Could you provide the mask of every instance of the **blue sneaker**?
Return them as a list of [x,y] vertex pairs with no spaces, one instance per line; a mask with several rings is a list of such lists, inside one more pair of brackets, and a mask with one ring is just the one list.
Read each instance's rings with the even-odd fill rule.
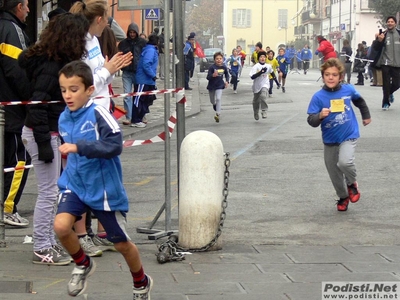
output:
[[393,94],[390,94],[389,98],[389,102],[392,103],[394,102],[394,98]]
[[389,104],[384,104],[382,108],[383,111],[387,111],[389,108],[390,107]]

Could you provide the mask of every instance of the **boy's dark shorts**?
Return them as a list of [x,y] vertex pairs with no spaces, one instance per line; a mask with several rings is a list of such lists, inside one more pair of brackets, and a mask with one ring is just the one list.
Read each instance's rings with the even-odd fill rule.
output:
[[97,218],[98,220],[103,226],[107,234],[107,240],[113,243],[125,242],[131,240],[126,231],[126,213],[119,211],[108,211],[96,210],[91,208],[82,201],[80,199],[75,193],[71,192],[65,192],[59,195],[57,214],[63,213],[67,213],[72,215],[76,217],[76,220],[80,220],[82,216],[87,210],[89,208]]

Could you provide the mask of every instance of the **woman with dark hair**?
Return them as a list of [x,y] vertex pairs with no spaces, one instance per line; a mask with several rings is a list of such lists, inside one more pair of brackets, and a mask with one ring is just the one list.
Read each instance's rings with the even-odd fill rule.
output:
[[[30,100],[45,102],[41,104],[27,106],[27,114],[22,132],[22,136],[25,146],[31,157],[38,186],[38,195],[34,210],[33,223],[33,235],[34,239],[33,252],[33,263],[49,265],[69,265],[71,258],[56,241],[53,229],[53,224],[58,193],[57,181],[61,170],[61,157],[58,148],[60,144],[60,138],[58,132],[58,119],[65,107],[58,80],[58,72],[63,66],[72,61],[79,60],[88,53],[85,48],[85,36],[89,26],[87,20],[83,17],[71,14],[63,14],[52,19],[42,33],[39,41],[35,44],[21,53],[18,59],[20,67],[25,69],[29,80],[31,93]],[[55,104],[45,104],[46,101],[61,101]]]

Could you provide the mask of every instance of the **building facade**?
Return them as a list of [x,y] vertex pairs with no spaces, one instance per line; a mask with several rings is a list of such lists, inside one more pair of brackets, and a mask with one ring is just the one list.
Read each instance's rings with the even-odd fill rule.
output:
[[[256,43],[260,40],[264,47],[269,46],[275,51],[282,45],[294,45],[298,49],[308,44],[313,51],[319,46],[316,40],[316,35],[322,35],[334,45],[336,51],[340,52],[343,45],[343,39],[348,39],[353,50],[357,49],[357,44],[366,41],[367,45],[371,44],[380,27],[380,23],[377,14],[371,9],[369,0],[245,0],[224,0],[223,27],[225,48],[228,54],[235,46],[240,45],[248,53],[252,52]],[[314,68],[320,65],[317,57],[313,62]]]

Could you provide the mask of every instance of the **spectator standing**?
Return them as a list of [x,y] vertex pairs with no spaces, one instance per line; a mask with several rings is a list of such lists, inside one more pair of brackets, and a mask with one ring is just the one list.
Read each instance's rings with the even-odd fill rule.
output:
[[319,45],[319,46],[315,52],[315,55],[319,55],[320,52],[322,56],[324,61],[328,60],[330,58],[336,58],[337,56],[334,48],[332,44],[321,35],[317,36],[317,38]]
[[165,44],[164,29],[163,27],[161,33],[159,36],[159,40],[158,49],[159,57],[158,61],[159,65],[159,78],[162,80],[164,80],[165,72],[164,68],[165,58],[164,48]]
[[[103,57],[98,39],[102,34],[107,25],[108,16],[107,18],[108,5],[106,0],[88,0],[85,2],[76,1],[70,9],[71,13],[83,15],[89,22],[89,29],[86,35],[86,49],[88,54],[84,58],[84,62],[86,62],[92,70],[95,89],[92,97],[99,97],[94,100],[96,104],[103,106],[106,110],[110,111],[110,102],[109,85],[112,81],[116,72],[131,64],[132,60],[132,52],[125,53],[119,52],[111,58]],[[79,221],[75,222],[74,227],[77,235],[84,251],[90,255],[94,256],[98,256],[102,255],[102,250],[95,246],[90,236],[87,234],[85,221],[86,213]]]
[[[136,84],[136,75],[137,67],[142,51],[146,44],[146,40],[140,37],[139,36],[139,26],[135,23],[131,23],[128,27],[127,34],[127,38],[121,41],[118,45],[118,50],[125,54],[130,52],[133,56],[133,60],[131,64],[123,68],[122,69],[122,78],[124,93],[132,93],[134,86]],[[133,98],[132,96],[124,97],[124,108],[126,111],[126,119],[123,123],[123,125],[132,125],[131,120],[133,116]]]
[[[0,44],[4,46],[0,52],[0,80],[1,84],[0,93],[0,101],[19,101],[28,100],[30,96],[30,84],[25,72],[18,64],[17,58],[20,53],[29,46],[30,42],[24,31],[26,18],[29,12],[28,4],[28,0],[10,0],[4,3],[4,7],[0,11]],[[4,143],[4,168],[8,168],[23,167],[31,163],[31,159],[24,146],[21,137],[22,130],[26,114],[26,107],[21,105],[4,106],[5,114]],[[22,169],[12,172],[4,173],[4,188],[3,192],[4,210],[4,224],[20,227],[29,226],[29,221],[25,218],[21,217],[18,212],[17,206],[19,202],[28,176],[28,169]]]
[[308,45],[306,44],[302,50],[301,53],[301,58],[303,62],[303,66],[304,74],[306,75],[310,65],[310,61],[312,58],[312,54],[311,50],[310,50]]
[[[159,36],[150,34],[149,39],[140,56],[137,68],[136,77],[135,92],[144,92],[156,90],[156,80],[158,61],[158,51],[157,47],[159,44]],[[135,96],[133,106],[132,124],[129,126],[134,127],[143,128],[147,125],[141,121],[146,113],[149,113],[149,106],[151,106],[156,98],[156,95],[143,95],[139,96]]]
[[351,69],[352,63],[351,59],[352,53],[352,49],[351,49],[349,41],[346,39],[344,40],[343,41],[343,46],[341,52],[341,60],[344,64],[346,77],[347,77],[347,83],[350,83],[351,78],[351,74],[352,70]]
[[387,30],[376,34],[376,38],[372,46],[378,53],[374,60],[374,66],[377,68],[381,68],[382,72],[383,93],[382,106],[382,110],[388,110],[390,106],[394,101],[394,97],[393,93],[399,89],[400,85],[400,43],[397,42],[400,40],[400,30],[396,28],[397,20],[393,15],[386,18],[386,24]]
[[301,49],[298,49],[298,50],[296,54],[297,67],[297,71],[301,70],[302,68],[303,70],[303,65],[302,67],[303,62],[301,56]]
[[185,60],[185,90],[191,90],[193,89],[189,87],[189,83],[191,74],[194,70],[195,65],[194,54],[194,44],[195,42],[194,35],[189,35],[187,40],[185,44],[183,52]]
[[324,150],[324,157],[325,165],[334,188],[338,197],[337,206],[337,211],[346,211],[348,206],[349,202],[356,203],[360,198],[360,193],[356,179],[356,169],[354,161],[354,156],[358,138],[360,137],[357,119],[353,109],[352,104],[360,110],[364,127],[371,122],[369,110],[365,101],[352,85],[340,83],[344,80],[345,72],[343,64],[337,59],[328,59],[321,67],[321,74],[323,79],[324,85],[321,90],[314,94],[311,100],[307,111],[308,115],[307,121],[310,126],[315,127],[321,127]]
[[[73,297],[81,295],[85,292],[88,277],[95,271],[96,265],[94,260],[85,254],[72,227],[77,219],[89,208],[94,212],[106,229],[108,239],[115,244],[115,248],[122,254],[129,268],[133,283],[133,299],[150,299],[150,294],[153,284],[152,278],[144,273],[139,251],[126,232],[126,214],[129,209],[128,199],[122,181],[122,168],[119,156],[123,148],[121,131],[116,120],[112,118],[104,107],[94,104],[94,100],[88,100],[94,89],[92,71],[86,64],[78,60],[64,67],[60,72],[59,80],[63,96],[68,105],[60,117],[59,124],[60,131],[63,135],[65,143],[58,148],[62,155],[68,155],[68,163],[58,182],[60,197],[54,228],[62,244],[71,255],[75,264],[70,280],[67,285],[68,294]],[[82,126],[88,130],[81,130]]]
[[293,70],[294,68],[294,62],[296,58],[296,48],[295,50],[294,45],[292,45],[287,49],[286,54],[288,57],[290,61],[290,70]]
[[[27,114],[22,132],[22,138],[31,157],[37,184],[38,194],[34,209],[33,226],[33,263],[48,265],[69,265],[71,258],[56,242],[53,225],[58,194],[57,181],[61,171],[61,156],[58,150],[61,142],[59,136],[58,119],[65,107],[64,103],[28,105]],[[51,19],[47,27],[43,30],[39,41],[21,54],[18,59],[20,66],[25,69],[30,82],[31,95],[29,100],[46,102],[61,100],[62,96],[58,80],[58,73],[63,66],[73,60],[79,60],[88,53],[85,47],[86,42],[85,38],[89,25],[86,19],[82,16],[70,14],[61,14]]]
[[358,73],[357,79],[358,79],[356,84],[354,85],[364,85],[364,75],[366,63],[365,58],[366,60],[366,53],[364,47],[362,43],[359,43],[356,52],[354,64],[353,71],[354,72]]

